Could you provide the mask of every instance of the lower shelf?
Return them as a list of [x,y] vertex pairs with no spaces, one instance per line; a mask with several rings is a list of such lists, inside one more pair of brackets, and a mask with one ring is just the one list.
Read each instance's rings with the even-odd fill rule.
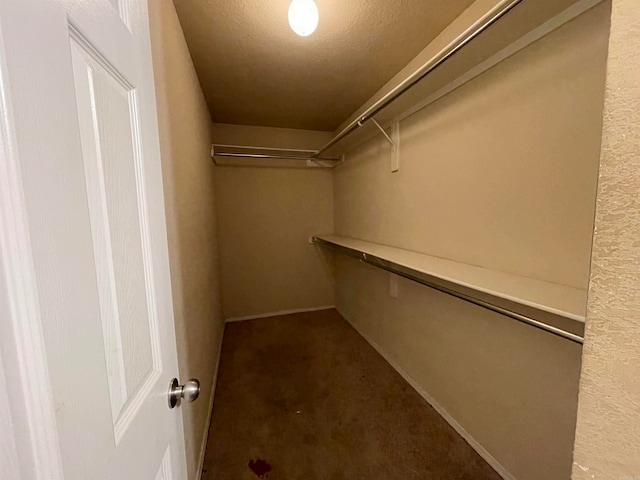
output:
[[579,343],[583,342],[583,336],[587,291],[583,290],[465,264],[406,250],[350,238],[332,235],[314,236],[314,243],[332,248],[366,263],[402,276],[522,322]]

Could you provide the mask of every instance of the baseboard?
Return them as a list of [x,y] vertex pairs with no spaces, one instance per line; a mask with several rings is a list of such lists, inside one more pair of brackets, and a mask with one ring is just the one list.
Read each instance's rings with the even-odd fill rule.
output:
[[197,472],[196,479],[201,480],[203,472],[206,450],[211,423],[213,406],[215,395],[219,368],[222,350],[222,344],[224,336],[224,327],[222,333],[220,336],[218,347],[218,351],[214,373],[211,392],[209,400],[209,409],[206,424],[206,428],[200,453],[198,470]]
[[310,312],[330,309],[334,309],[336,305],[327,305],[318,307],[297,309],[280,311],[247,316],[230,318],[226,319],[225,323],[235,322],[249,320],[285,315],[299,313]]
[[442,407],[436,402],[434,398],[430,395],[407,373],[392,359],[385,353],[383,349],[366,334],[352,322],[343,313],[338,310],[339,312],[364,339],[414,388],[434,409],[439,414],[453,427],[456,431],[504,480],[516,480],[493,456]]

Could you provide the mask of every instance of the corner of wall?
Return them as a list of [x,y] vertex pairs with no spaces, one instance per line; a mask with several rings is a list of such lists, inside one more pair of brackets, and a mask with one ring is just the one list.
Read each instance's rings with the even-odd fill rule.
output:
[[220,287],[220,264],[216,226],[216,215],[214,167],[210,155],[212,123],[207,105],[172,1],[149,1],[151,35],[158,110],[164,190],[166,203],[168,240],[180,378],[199,378],[204,399],[182,411],[189,480],[197,480],[202,462],[202,453],[205,449],[219,355],[224,326],[222,315]]

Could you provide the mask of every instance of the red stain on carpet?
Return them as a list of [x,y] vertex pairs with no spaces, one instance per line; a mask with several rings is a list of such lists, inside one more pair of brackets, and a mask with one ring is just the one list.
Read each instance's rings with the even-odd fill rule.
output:
[[268,473],[271,471],[271,467],[265,460],[259,459],[254,460],[250,460],[248,464],[249,468],[260,478],[263,479],[268,477]]

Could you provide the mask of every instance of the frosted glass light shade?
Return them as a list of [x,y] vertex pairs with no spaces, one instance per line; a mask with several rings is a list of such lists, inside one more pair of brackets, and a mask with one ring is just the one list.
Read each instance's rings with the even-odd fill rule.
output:
[[316,30],[319,20],[319,12],[317,6],[313,0],[292,0],[288,10],[288,17],[289,23],[293,31],[297,34],[304,37],[311,35]]

